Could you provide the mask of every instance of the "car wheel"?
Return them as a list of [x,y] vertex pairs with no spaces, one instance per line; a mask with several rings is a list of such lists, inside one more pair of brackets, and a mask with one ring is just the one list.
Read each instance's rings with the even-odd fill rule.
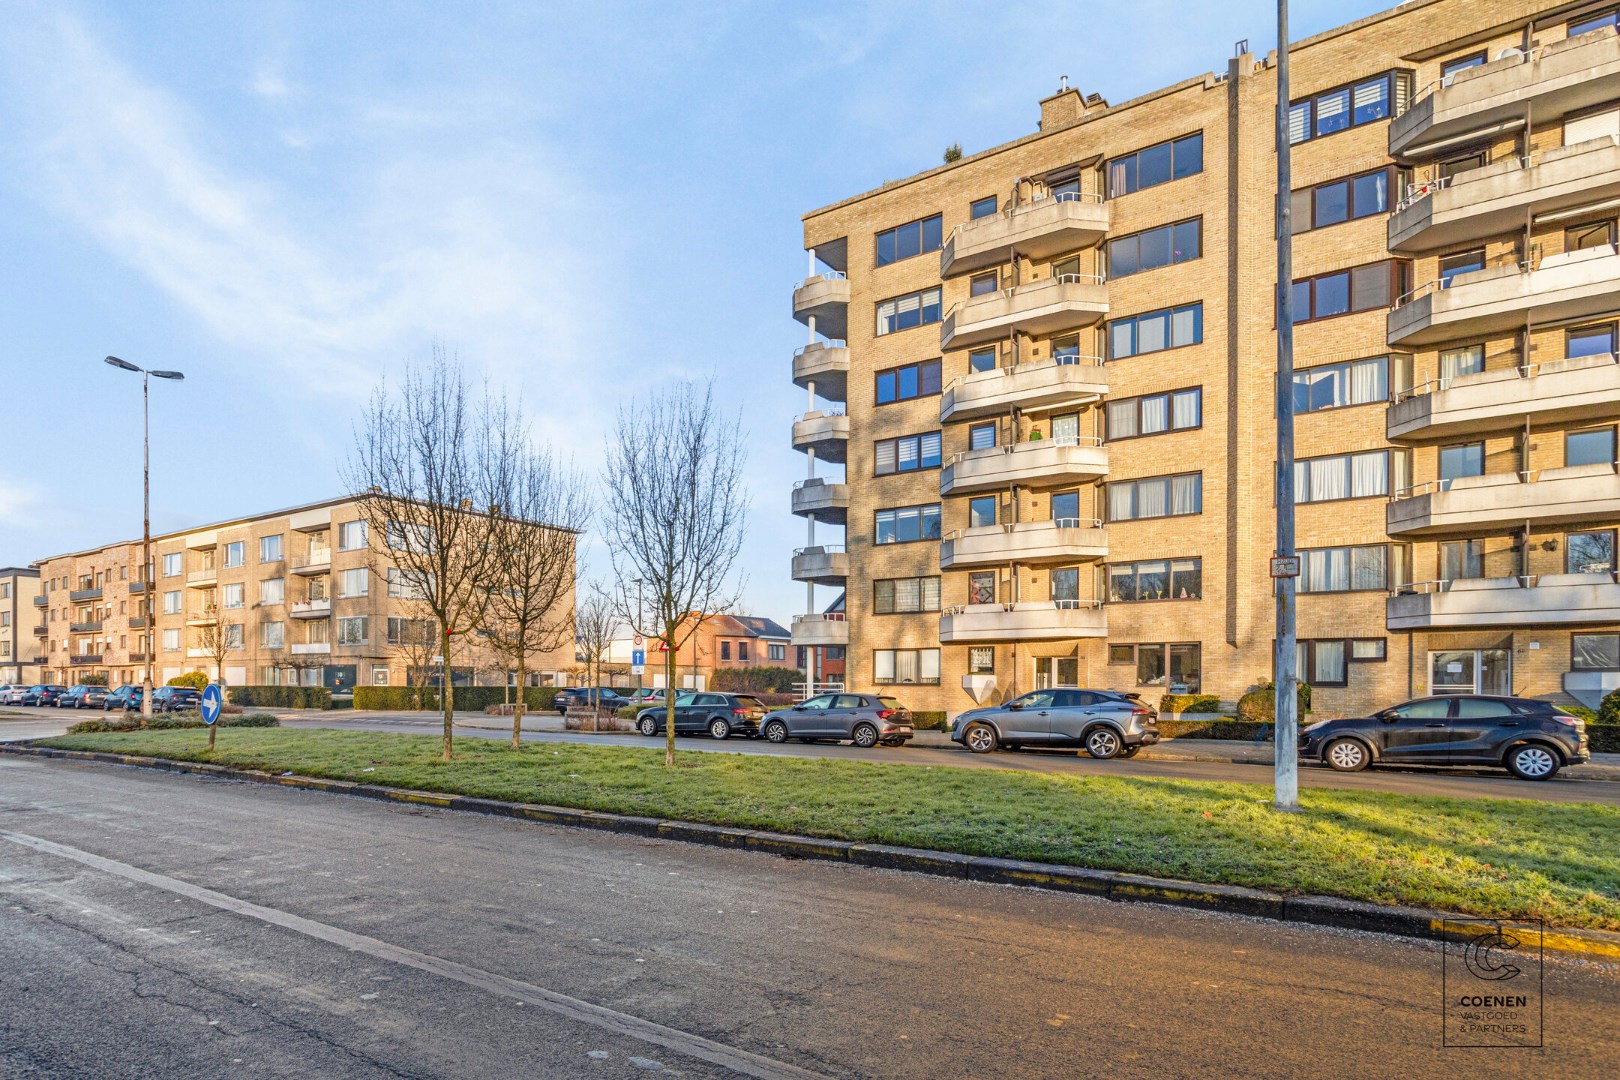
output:
[[657,733],[657,724],[655,719],[651,716],[643,716],[638,722],[638,729],[641,734],[646,737],[654,737]]
[[1323,754],[1324,759],[1331,768],[1338,771],[1355,772],[1363,769],[1370,763],[1370,754],[1366,746],[1356,739],[1342,738],[1329,743],[1325,748]]
[[992,752],[997,748],[998,740],[996,733],[989,725],[981,723],[972,723],[965,731],[963,737],[964,744],[970,752],[983,754]]
[[900,747],[904,745],[905,740],[898,738],[884,739],[881,744],[886,747],[895,748]]
[[766,724],[763,734],[765,739],[772,743],[781,744],[788,741],[788,730],[786,724],[778,719]]
[[709,724],[708,731],[711,737],[717,740],[725,740],[731,736],[731,726],[727,721],[721,718],[715,718]]
[[1118,734],[1110,728],[1100,727],[1086,734],[1085,743],[1087,751],[1092,758],[1102,760],[1110,759],[1119,756],[1124,746]]
[[1125,759],[1133,758],[1138,752],[1141,746],[1129,746],[1120,751],[1118,757]]
[[852,732],[852,741],[855,746],[862,748],[870,748],[876,745],[878,738],[878,732],[874,725],[866,723],[856,724]]
[[1547,780],[1556,774],[1561,766],[1561,761],[1558,754],[1544,745],[1532,743],[1514,748],[1506,757],[1506,767],[1516,777],[1522,780],[1531,781]]

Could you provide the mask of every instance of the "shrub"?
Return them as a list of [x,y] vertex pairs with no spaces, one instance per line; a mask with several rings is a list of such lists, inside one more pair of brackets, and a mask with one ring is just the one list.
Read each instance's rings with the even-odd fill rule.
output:
[[233,703],[250,707],[330,709],[332,705],[332,694],[330,689],[323,686],[289,686],[250,686],[232,687],[228,689],[228,698]]
[[1161,718],[1157,726],[1162,739],[1186,738],[1253,741],[1261,732],[1269,730],[1270,722],[1237,721],[1224,719],[1216,720],[1178,720]]
[[105,674],[86,674],[81,681],[82,685],[93,686],[108,686],[108,679]]
[[912,715],[914,728],[920,730],[949,729],[950,724],[946,713],[942,711],[913,711]]
[[1562,706],[1566,711],[1590,724],[1597,722],[1597,713],[1593,710],[1577,703]]
[[209,683],[207,675],[200,671],[194,671],[171,678],[167,681],[167,685],[172,686],[190,687],[200,691],[206,688]]
[[1589,750],[1593,753],[1620,753],[1620,725],[1614,724],[1591,724],[1587,727],[1589,742]]
[[792,694],[796,683],[805,682],[805,675],[797,669],[784,667],[757,666],[744,668],[717,670],[710,681],[710,688],[717,692],[745,692],[757,694],[768,693]]
[[[361,710],[415,710],[434,711],[441,708],[438,688],[432,687],[389,686],[385,687],[362,686],[354,688],[353,708]],[[504,703],[508,697],[508,689],[503,687],[454,687],[453,706],[458,711],[482,711],[490,706]],[[529,711],[548,711],[554,708],[556,687],[528,687],[523,696]]]
[[1167,694],[1162,695],[1158,706],[1161,713],[1209,713],[1218,712],[1220,708],[1220,699],[1215,695]]
[[[1237,716],[1238,720],[1261,723],[1271,723],[1275,715],[1275,686],[1268,680],[1260,683],[1253,689],[1244,694],[1238,703]],[[1297,688],[1298,698],[1298,717],[1304,717],[1310,713],[1311,699],[1311,689],[1308,684],[1299,683]]]
[[[206,727],[198,713],[157,714],[147,719],[133,713],[120,715],[109,719],[91,719],[78,722],[69,729],[68,734],[114,733],[150,730],[192,729]],[[222,716],[217,725],[223,727],[263,728],[279,726],[279,721],[274,715],[259,713],[246,713],[233,716]]]
[[1620,688],[1604,696],[1597,711],[1595,719],[1597,723],[1606,724],[1620,724]]

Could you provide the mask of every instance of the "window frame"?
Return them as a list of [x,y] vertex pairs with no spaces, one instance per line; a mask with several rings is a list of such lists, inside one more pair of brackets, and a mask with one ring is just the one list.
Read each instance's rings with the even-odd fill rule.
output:
[[[874,303],[874,337],[887,337],[939,323],[944,318],[943,288],[940,284],[884,298]],[[884,330],[882,310],[885,304],[897,304],[914,297],[918,300],[919,323]],[[932,319],[922,318],[930,306],[924,299],[930,294],[935,294],[932,307],[936,314]],[[898,316],[899,310],[897,305],[894,318]]]
[[[1173,602],[1195,602],[1203,599],[1202,589],[1203,581],[1201,556],[1172,556],[1154,559],[1139,559],[1128,562],[1102,563],[1104,604],[1153,604]],[[1126,567],[1132,568],[1133,592],[1140,594],[1140,589],[1134,584],[1140,580],[1140,566],[1163,563],[1165,570],[1167,595],[1160,597],[1142,598],[1139,594],[1130,599],[1116,599],[1113,595],[1113,570]],[[1199,592],[1197,596],[1182,597],[1174,595],[1175,563],[1196,562],[1199,579]]]
[[[1405,485],[1398,483],[1394,464],[1397,455],[1405,454],[1406,466],[1405,474],[1409,485],[1411,474],[1410,448],[1385,446],[1370,450],[1360,450],[1295,458],[1294,492],[1296,504],[1301,505],[1332,503],[1374,498],[1389,499]],[[1385,454],[1384,476],[1386,485],[1384,491],[1365,495],[1348,494],[1342,497],[1323,499],[1302,498],[1301,494],[1304,486],[1300,481],[1300,468],[1312,462],[1341,458],[1346,460],[1352,485],[1354,478],[1353,466],[1348,464],[1351,458],[1369,454]],[[1308,467],[1305,476],[1309,476]]]
[[[943,434],[941,429],[873,441],[873,477],[882,477],[919,473],[941,468],[943,463]],[[909,468],[902,468],[900,455],[901,443],[916,442],[916,450],[913,460],[918,463]],[[880,471],[880,448],[887,444],[892,444],[894,467],[888,471]],[[926,464],[923,450],[925,438],[933,437],[936,447],[935,461],[931,464]]]
[[1620,539],[1615,528],[1584,528],[1573,530],[1567,530],[1563,535],[1563,544],[1565,555],[1564,574],[1602,573],[1605,571],[1576,570],[1571,567],[1570,559],[1572,549],[1570,538],[1580,536],[1607,536],[1609,545],[1609,565],[1606,572],[1614,573],[1620,563],[1620,547],[1616,546]]
[[[1339,544],[1297,549],[1301,572],[1298,580],[1297,591],[1299,595],[1341,595],[1349,593],[1387,593],[1397,584],[1396,561],[1401,562],[1403,570],[1409,573],[1411,558],[1409,546],[1392,540],[1368,544]],[[1345,551],[1347,580],[1353,585],[1344,589],[1309,589],[1305,587],[1307,559],[1312,553]],[[1354,574],[1354,551],[1371,549],[1382,549],[1384,553],[1383,585],[1366,588],[1353,588]],[[1401,549],[1401,554],[1397,560],[1395,549]]]
[[[1104,443],[1121,442],[1201,429],[1204,413],[1202,399],[1202,384],[1129,397],[1105,399],[1103,411]],[[1114,405],[1134,404],[1136,417],[1136,434],[1116,436],[1111,431],[1111,410]],[[1168,426],[1161,430],[1150,432],[1143,431],[1143,402],[1157,398],[1165,398],[1165,410]],[[1198,397],[1198,423],[1186,426],[1175,426],[1175,396],[1194,392]]]
[[[1106,277],[1111,281],[1126,278],[1199,260],[1203,257],[1202,215],[1195,215],[1108,239],[1103,248],[1107,269]],[[1142,267],[1140,255],[1142,237],[1161,231],[1167,233],[1171,256],[1170,261],[1150,267]],[[1197,253],[1189,257],[1175,259],[1174,232],[1177,228],[1190,224],[1195,226],[1197,237]],[[1115,246],[1128,241],[1137,241],[1136,269],[1121,273],[1115,269]]]
[[[1107,358],[1110,362],[1197,346],[1203,343],[1203,300],[1151,310],[1107,321],[1104,329]],[[1167,344],[1161,348],[1144,350],[1140,348],[1140,327],[1142,320],[1168,317]],[[1193,312],[1195,332],[1193,340],[1179,344],[1175,342],[1175,320],[1177,315],[1185,312]],[[1127,326],[1131,329],[1132,345],[1131,352],[1116,355],[1114,351],[1116,327],[1122,328]]]
[[[1411,261],[1403,258],[1389,257],[1293,280],[1293,289],[1307,285],[1307,304],[1312,314],[1302,318],[1295,304],[1293,323],[1295,327],[1302,325],[1381,310],[1387,311],[1395,301],[1410,290],[1406,287],[1411,275]],[[1388,295],[1382,303],[1356,307],[1354,284],[1356,271],[1379,265],[1386,265]],[[1317,283],[1344,275],[1346,282],[1347,307],[1344,311],[1323,315],[1315,315]]]
[[[1387,407],[1396,391],[1397,375],[1401,376],[1400,381],[1409,387],[1411,383],[1412,355],[1408,353],[1389,352],[1296,368],[1294,373],[1293,413],[1297,416],[1376,405]],[[1327,405],[1316,408],[1300,408],[1297,398],[1300,377],[1342,368],[1347,382],[1350,370],[1356,365],[1383,359],[1385,396],[1364,401]]]
[[[894,226],[874,233],[873,265],[874,269],[896,264],[907,260],[938,251],[943,247],[943,213],[935,213]],[[917,226],[919,251],[906,255],[895,255],[885,261],[882,257],[882,243],[885,236],[895,237],[896,250],[900,231]],[[935,247],[928,247],[927,222],[937,222],[935,232],[939,242]]]
[[[1596,632],[1582,633],[1578,632],[1571,635],[1570,671],[1597,671],[1601,672],[1620,671],[1620,633],[1610,632]],[[1578,638],[1606,638],[1615,639],[1617,662],[1616,666],[1589,666],[1577,663],[1578,651],[1574,640]]]
[[[874,615],[914,615],[941,611],[941,577],[937,575],[921,575],[901,578],[872,578],[871,609]],[[917,582],[918,606],[914,609],[903,609],[898,606],[900,582]],[[880,586],[887,586],[888,597],[886,606],[882,604]],[[933,582],[931,607],[928,582]]]
[[[1290,222],[1292,236],[1312,232],[1391,212],[1392,196],[1401,190],[1401,169],[1394,165],[1387,165],[1294,189],[1290,193]],[[1342,184],[1346,186],[1346,218],[1322,224],[1316,224],[1317,191]],[[1356,213],[1355,181],[1381,174],[1385,175],[1384,206],[1362,213]],[[1305,206],[1310,216],[1310,224],[1301,226],[1301,216],[1294,200],[1305,197]]]
[[[1401,96],[1400,79],[1412,80],[1412,71],[1402,68],[1391,68],[1337,85],[1329,87],[1290,101],[1286,113],[1285,134],[1291,146],[1298,146],[1360,127],[1391,120],[1396,115],[1398,102]],[[1379,80],[1385,81],[1385,110],[1382,116],[1356,121],[1355,91]],[[1342,93],[1347,95],[1345,110],[1346,122],[1344,127],[1325,132],[1317,130],[1320,117],[1318,102]],[[1293,112],[1302,105],[1308,105],[1307,118],[1303,127],[1304,135],[1296,140],[1291,136]],[[1411,92],[1408,87],[1406,97],[1410,100]]]
[[[874,372],[874,408],[903,403],[941,395],[943,391],[942,361],[939,357],[878,370]],[[900,373],[914,369],[918,392],[909,396],[899,396]],[[895,396],[886,400],[881,397],[882,380],[886,375],[895,378]],[[934,368],[934,381],[939,387],[930,391],[923,391],[925,369]]]
[[[942,537],[942,504],[938,502],[923,504],[912,504],[874,509],[874,528],[872,545],[885,547],[910,543],[938,542]],[[899,515],[902,511],[917,510],[920,536],[915,539],[898,539],[884,541],[878,540],[879,516],[885,514]],[[935,527],[935,534],[930,536],[923,526],[928,516],[925,512],[931,509]],[[895,529],[898,534],[898,515],[895,519]]]
[[[998,195],[991,195],[969,201],[969,221],[976,221],[988,217],[993,217],[999,210]],[[990,204],[988,210],[980,210],[986,203]]]
[[[923,668],[922,661],[924,654],[932,653],[934,657],[934,667],[936,672],[941,671],[940,658],[941,651],[938,647],[929,649],[924,648],[908,649],[872,649],[873,663],[873,675],[872,682],[876,685],[941,685],[941,676],[937,674],[931,678],[921,677]],[[897,660],[898,656],[904,653],[916,653],[916,662],[919,678],[913,681],[902,681],[893,676],[898,667]],[[889,664],[891,675],[887,678],[878,677],[878,658],[880,654],[888,654],[890,658]]]
[[[1110,200],[1184,179],[1203,174],[1205,161],[1204,152],[1204,129],[1200,129],[1182,135],[1151,144],[1106,160],[1103,166],[1106,196]],[[1170,174],[1164,179],[1148,184],[1138,183],[1141,155],[1161,148],[1168,147],[1170,160],[1169,164]],[[1198,166],[1195,171],[1178,173],[1176,163],[1176,146],[1194,139],[1198,142]],[[1124,190],[1116,190],[1114,171],[1128,161],[1133,163],[1130,170],[1131,180]]]
[[[1103,490],[1104,504],[1103,508],[1105,521],[1110,524],[1140,521],[1161,520],[1165,518],[1185,516],[1194,516],[1202,514],[1202,469],[1140,477],[1116,481],[1105,482]],[[1128,518],[1113,519],[1111,512],[1112,508],[1111,492],[1115,486],[1128,484],[1137,485],[1146,482],[1163,480],[1172,481],[1178,478],[1189,476],[1198,476],[1198,509],[1182,513],[1168,512],[1164,514],[1145,517],[1134,515]],[[1170,504],[1173,504],[1173,486],[1169,489],[1171,495]],[[1137,500],[1133,494],[1133,503]]]

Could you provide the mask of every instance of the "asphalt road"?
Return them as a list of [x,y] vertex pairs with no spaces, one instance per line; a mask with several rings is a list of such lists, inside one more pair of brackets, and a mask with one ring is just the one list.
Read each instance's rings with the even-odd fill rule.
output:
[[1440,953],[1425,943],[774,857],[245,784],[74,763],[0,759],[0,1075],[11,1077],[639,1077],[648,1075],[801,1077],[1390,1076],[1438,1075],[1576,1077],[1613,1075],[1620,980],[1614,969],[1548,960],[1545,1049],[1442,1050]]

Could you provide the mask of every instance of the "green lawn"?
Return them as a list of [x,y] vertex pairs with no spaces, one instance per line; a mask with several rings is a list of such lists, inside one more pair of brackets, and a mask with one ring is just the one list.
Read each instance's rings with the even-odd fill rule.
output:
[[42,745],[197,760],[435,791],[986,855],[1039,860],[1187,879],[1424,906],[1503,918],[1540,918],[1561,926],[1620,929],[1620,808],[1596,805],[1418,797],[1362,792],[1305,790],[1301,815],[1279,815],[1268,808],[1265,789],[1245,785],[1139,778],[1103,778],[689,752],[672,771],[662,765],[662,750],[528,743],[520,751],[494,740],[458,739],[455,762],[439,761],[439,737],[309,730],[226,729],[213,756],[206,752],[206,732],[193,730],[69,736],[47,740]]

